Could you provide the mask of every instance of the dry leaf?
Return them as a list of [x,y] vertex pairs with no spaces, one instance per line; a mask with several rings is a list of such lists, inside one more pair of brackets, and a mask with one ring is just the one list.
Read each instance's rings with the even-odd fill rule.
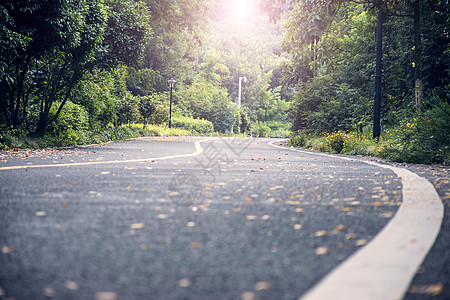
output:
[[194,222],[188,222],[187,225],[187,227],[195,227],[196,223]]
[[345,229],[344,225],[341,224],[337,226],[332,232],[332,234],[336,234],[340,232]]
[[327,235],[327,231],[323,230],[319,231],[318,230],[315,234],[316,237],[322,237]]
[[70,290],[78,290],[78,284],[74,281],[68,280],[64,283],[66,288]]
[[252,202],[252,199],[250,198],[246,198],[245,201],[248,202]]
[[260,219],[267,220],[271,217],[269,215],[265,215],[261,217],[262,218]]
[[348,233],[350,234],[346,234],[345,238],[348,240],[353,239],[357,238],[356,237],[356,235],[352,233]]
[[141,229],[145,227],[145,223],[135,223],[130,225],[130,229]]
[[117,300],[118,298],[117,294],[113,292],[97,292],[95,296],[95,299],[98,300]]
[[159,214],[155,217],[158,219],[167,219],[168,217],[168,215],[166,214]]
[[49,297],[54,297],[55,293],[55,292],[53,288],[54,287],[48,286],[45,287],[43,292],[44,296]]
[[367,244],[367,240],[365,239],[360,239],[356,241],[355,244],[357,246],[362,246]]
[[300,205],[300,201],[286,201],[285,203],[289,205]]
[[179,281],[179,286],[183,288],[186,288],[190,286],[191,285],[191,281],[188,279],[182,279],[180,280]]
[[246,218],[248,220],[253,220],[257,219],[257,216],[253,215],[247,215]]
[[410,293],[419,294],[428,294],[434,296],[436,296],[441,295],[444,289],[444,285],[441,283],[436,283],[438,284],[434,284],[426,285],[424,286],[412,285],[409,290]]
[[271,283],[270,282],[262,281],[256,283],[254,288],[256,291],[269,290],[271,286]]
[[201,248],[202,246],[202,244],[198,242],[191,242],[189,245],[190,248]]
[[320,247],[316,249],[315,252],[316,255],[325,255],[329,253],[329,249],[326,247]]
[[255,299],[255,296],[253,292],[247,291],[248,292],[244,292],[241,296],[241,299],[244,300],[251,300]]
[[299,230],[302,229],[302,225],[300,224],[295,224],[294,227],[295,230]]
[[46,212],[44,211],[37,211],[36,213],[35,211],[35,216],[42,217],[46,216]]

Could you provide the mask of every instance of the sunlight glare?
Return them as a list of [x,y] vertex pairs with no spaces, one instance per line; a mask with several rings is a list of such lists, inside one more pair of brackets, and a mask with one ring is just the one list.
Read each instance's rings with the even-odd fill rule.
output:
[[231,5],[231,11],[233,16],[238,18],[241,19],[246,19],[250,18],[255,9],[254,4],[254,2],[250,0],[234,0]]

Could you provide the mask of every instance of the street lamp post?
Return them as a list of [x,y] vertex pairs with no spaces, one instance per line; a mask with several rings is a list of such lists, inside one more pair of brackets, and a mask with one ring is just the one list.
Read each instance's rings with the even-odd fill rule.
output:
[[169,128],[171,128],[171,124],[172,108],[172,92],[176,82],[172,77],[167,83],[168,83],[168,87],[170,88],[170,100],[169,117]]
[[242,106],[241,105],[241,95],[242,87],[241,88],[242,83],[241,85],[242,80],[245,82],[247,82],[247,79],[244,75],[243,77],[239,77],[239,86],[238,101],[238,107]]
[[269,105],[268,101],[265,101],[264,105],[265,109],[265,122],[267,122],[267,113],[268,105]]

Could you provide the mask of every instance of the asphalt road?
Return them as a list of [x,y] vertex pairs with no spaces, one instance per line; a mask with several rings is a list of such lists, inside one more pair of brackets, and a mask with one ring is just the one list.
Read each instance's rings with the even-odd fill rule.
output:
[[[296,152],[271,146],[268,139],[234,138],[146,138],[71,149],[3,153],[0,157],[0,299],[298,299],[334,268],[367,243],[389,222],[402,202],[401,181],[391,170],[365,164],[358,157],[351,161],[317,155],[311,152]],[[440,234],[435,246],[414,280],[412,289],[404,299],[449,299],[449,236],[447,231]],[[414,171],[435,180],[443,177],[417,167]],[[448,180],[438,190],[443,199],[448,199]],[[447,205],[443,226],[449,226]],[[199,142],[203,150],[200,154],[194,142]],[[425,289],[435,287],[435,293]]]

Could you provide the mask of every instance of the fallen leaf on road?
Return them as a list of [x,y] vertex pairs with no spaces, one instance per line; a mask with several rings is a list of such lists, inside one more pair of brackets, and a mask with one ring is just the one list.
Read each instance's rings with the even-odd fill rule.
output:
[[295,224],[294,227],[295,230],[299,230],[302,229],[302,225],[300,224]]
[[315,234],[316,237],[322,237],[327,235],[327,231],[323,230],[319,231],[318,230]]
[[78,290],[79,287],[78,286],[77,282],[69,280],[66,280],[64,284],[67,289],[72,290]]
[[187,227],[195,227],[196,223],[194,222],[188,222],[187,225]]
[[423,285],[425,286],[412,285],[409,290],[410,293],[419,294],[428,294],[434,296],[436,296],[441,295],[444,289],[444,285],[441,283],[436,283],[438,284]]
[[131,224],[130,227],[132,229],[141,229],[145,227],[145,223],[133,223],[135,224]]
[[356,237],[356,235],[352,233],[348,233],[350,234],[346,234],[345,238],[348,240],[353,239],[357,238]]
[[182,279],[180,280],[179,281],[179,286],[183,288],[187,288],[187,287],[191,286],[191,281],[188,279]]
[[167,219],[168,217],[168,215],[166,214],[160,214],[155,217],[158,219]]
[[36,213],[35,211],[35,216],[42,217],[46,216],[46,212],[44,211],[37,211]]
[[315,252],[316,255],[325,255],[329,253],[329,249],[326,247],[320,247],[316,249]]
[[303,213],[304,211],[304,209],[302,208],[296,208],[295,211],[297,213]]
[[263,215],[261,218],[261,219],[266,220],[267,220],[271,217],[268,215]]
[[256,291],[269,290],[271,286],[271,283],[270,282],[262,281],[256,283],[254,288]]
[[14,247],[12,246],[6,246],[2,247],[2,253],[4,254],[8,254],[14,251]]
[[46,286],[43,291],[44,296],[49,297],[54,297],[55,293],[54,288],[50,286]]
[[255,296],[253,292],[247,291],[248,292],[244,292],[241,296],[241,300],[251,300],[255,299]]
[[348,212],[352,209],[348,207],[344,207],[340,209],[342,210],[340,211],[347,212]]
[[257,216],[253,215],[247,215],[246,218],[248,220],[253,220],[257,219]]
[[202,246],[202,244],[198,242],[191,242],[189,245],[190,248],[201,248]]
[[116,293],[112,292],[97,292],[95,296],[95,300],[118,300],[118,297]]
[[362,246],[367,244],[367,240],[365,239],[360,239],[356,241],[355,244],[357,246]]
[[340,232],[345,229],[344,225],[341,224],[337,226],[332,232],[332,234],[336,234]]
[[300,205],[300,201],[285,201],[286,204],[291,205]]
[[381,214],[380,213],[380,217],[387,218],[392,218],[394,214],[393,212],[386,212]]

